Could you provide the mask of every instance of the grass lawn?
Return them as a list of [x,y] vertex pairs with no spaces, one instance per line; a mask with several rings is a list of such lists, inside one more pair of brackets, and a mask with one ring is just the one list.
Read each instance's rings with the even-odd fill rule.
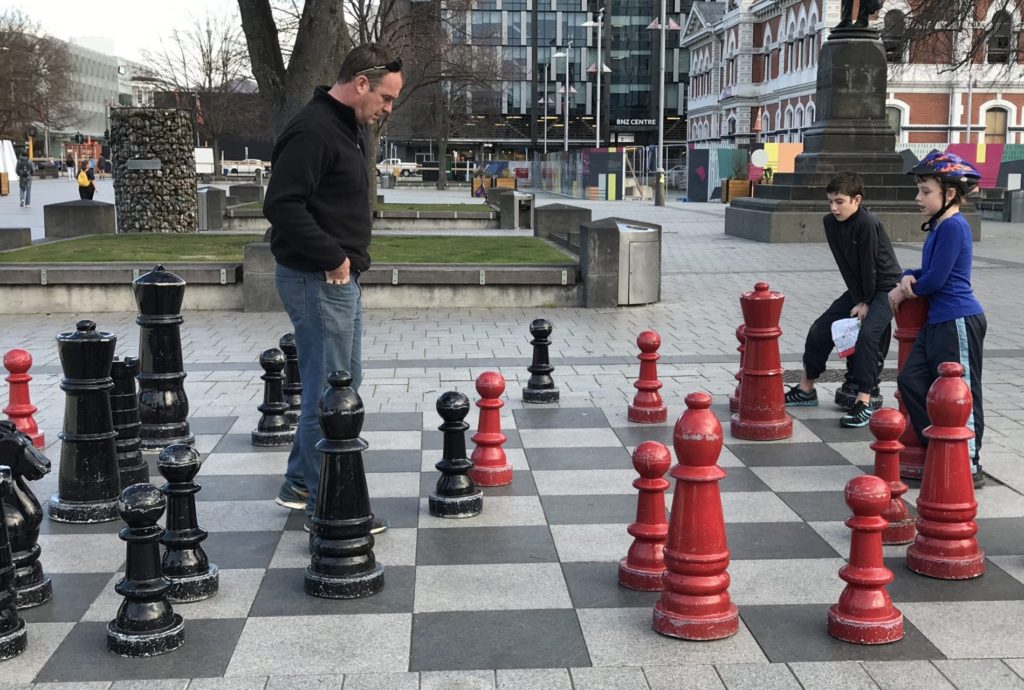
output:
[[[244,244],[261,241],[262,234],[224,235],[123,234],[119,235],[95,235],[65,241],[45,243],[13,251],[0,253],[0,264],[23,263],[89,263],[104,264],[112,262],[242,262]],[[555,264],[571,262],[571,258],[539,239],[526,237],[484,237],[480,236],[410,237],[381,236],[374,239],[371,252],[374,263],[456,263],[479,264]]]

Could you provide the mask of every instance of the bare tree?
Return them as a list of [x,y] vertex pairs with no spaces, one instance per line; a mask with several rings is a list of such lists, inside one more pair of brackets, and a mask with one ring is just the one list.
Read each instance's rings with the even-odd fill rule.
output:
[[79,119],[76,103],[76,94],[72,85],[70,56],[66,44],[41,33],[39,26],[18,10],[11,10],[0,13],[0,85],[7,81],[6,86],[0,86],[0,135],[14,139],[23,140],[29,128],[36,124],[52,128],[65,128],[77,124]]

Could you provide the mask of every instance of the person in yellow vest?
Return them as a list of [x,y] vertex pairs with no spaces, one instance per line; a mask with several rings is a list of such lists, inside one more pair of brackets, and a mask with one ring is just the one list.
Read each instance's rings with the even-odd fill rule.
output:
[[95,183],[95,173],[89,166],[89,160],[82,160],[76,180],[77,180],[79,194],[81,200],[92,200],[96,190]]

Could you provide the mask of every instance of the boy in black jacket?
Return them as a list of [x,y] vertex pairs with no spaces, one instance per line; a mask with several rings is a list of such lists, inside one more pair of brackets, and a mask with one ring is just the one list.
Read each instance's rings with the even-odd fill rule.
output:
[[803,358],[804,374],[800,384],[791,388],[785,395],[787,406],[810,406],[818,404],[815,381],[825,371],[827,358],[834,346],[831,330],[833,321],[856,316],[860,321],[851,374],[858,391],[852,408],[840,420],[840,427],[856,428],[866,426],[873,412],[881,404],[872,404],[872,394],[877,392],[880,372],[878,366],[880,349],[887,350],[891,334],[892,311],[888,301],[888,292],[899,283],[901,272],[890,241],[881,222],[861,206],[864,194],[863,179],[855,173],[841,173],[830,181],[827,190],[831,213],[823,218],[826,238],[847,288],[812,325],[807,336]]

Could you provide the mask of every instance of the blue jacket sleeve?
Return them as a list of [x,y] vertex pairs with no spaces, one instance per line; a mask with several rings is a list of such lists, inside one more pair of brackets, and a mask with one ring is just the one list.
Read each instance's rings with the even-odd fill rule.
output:
[[952,232],[946,231],[935,238],[935,248],[928,264],[927,271],[918,271],[917,281],[913,287],[914,294],[921,296],[927,296],[940,290],[946,283],[959,256],[962,246],[962,239],[960,233],[956,231]]

